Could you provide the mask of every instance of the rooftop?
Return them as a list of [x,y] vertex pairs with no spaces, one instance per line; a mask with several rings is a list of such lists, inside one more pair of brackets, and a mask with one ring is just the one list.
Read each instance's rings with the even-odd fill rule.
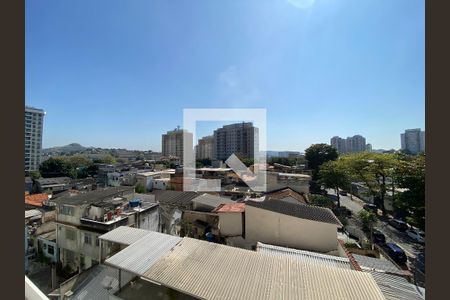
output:
[[319,265],[324,265],[332,267],[336,267],[345,269],[352,270],[349,258],[329,255],[307,251],[284,247],[267,244],[265,244],[258,242],[256,251],[266,254],[281,257],[290,257],[306,263],[314,264]]
[[89,204],[93,203],[98,202],[116,197],[125,192],[134,191],[134,187],[118,186],[120,187],[113,187],[101,189],[98,189],[84,193],[76,195],[65,195],[54,200],[56,203],[61,204],[76,205]]
[[250,200],[246,202],[247,206],[250,206],[266,210],[299,218],[306,219],[319,222],[327,223],[336,225],[340,227],[342,226],[341,222],[337,218],[330,209],[326,208],[318,207],[301,203],[297,204],[285,201],[266,201],[258,202]]
[[36,209],[31,209],[33,210],[26,210],[25,213],[25,219],[36,217],[42,217],[42,212]]
[[198,193],[194,192],[187,191],[187,192],[182,191],[164,190],[155,190],[151,193],[155,195],[155,197],[156,201],[162,204],[171,205],[182,206],[186,206],[190,207],[191,205],[191,200],[195,198],[199,195]]
[[209,242],[188,238],[180,238],[156,232],[152,232],[106,260],[106,264],[125,270],[140,276],[147,280],[198,298],[207,299],[347,299],[384,299],[382,294],[371,274],[324,265],[310,264],[288,257],[279,257]]
[[43,203],[49,199],[48,194],[42,193],[40,194],[25,195],[25,204],[31,205],[34,206],[41,207],[45,204]]
[[222,204],[229,203],[236,203],[228,198],[226,198],[222,197],[205,193],[198,196],[191,200],[193,202],[194,208],[194,209],[198,210],[202,208],[209,208],[206,210],[210,211]]
[[222,204],[217,207],[213,212],[218,213],[241,213],[245,211],[245,203],[225,203],[227,204]]
[[293,189],[289,187],[284,187],[286,188],[282,188],[268,192],[266,192],[266,200],[281,200],[289,197],[294,199],[301,203],[307,204],[308,202],[307,198],[302,194],[304,193],[300,193]]

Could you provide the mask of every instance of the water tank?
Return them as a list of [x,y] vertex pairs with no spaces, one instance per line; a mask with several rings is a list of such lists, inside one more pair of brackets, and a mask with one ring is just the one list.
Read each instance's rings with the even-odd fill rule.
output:
[[214,240],[214,234],[210,233],[212,232],[207,232],[209,233],[206,233],[206,240],[210,242],[213,242]]
[[141,201],[140,199],[134,199],[130,201],[129,202],[129,206],[132,207],[138,207],[140,205]]

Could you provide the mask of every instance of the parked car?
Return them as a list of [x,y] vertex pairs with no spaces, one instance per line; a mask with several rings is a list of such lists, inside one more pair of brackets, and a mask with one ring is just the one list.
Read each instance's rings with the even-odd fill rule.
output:
[[410,239],[411,239],[415,242],[421,244],[425,244],[425,233],[419,230],[412,228],[407,230],[406,229],[406,233]]
[[406,264],[407,260],[407,257],[405,253],[397,244],[391,243],[386,243],[383,248],[384,248],[388,255],[396,262],[400,265],[402,265]]
[[376,244],[380,245],[384,245],[386,243],[386,239],[383,233],[378,230],[374,229],[372,233],[373,238],[373,242]]
[[396,219],[390,219],[388,222],[388,224],[400,231],[405,231],[409,228],[406,222]]
[[343,196],[347,196],[347,192],[343,190],[341,190],[340,189],[339,194]]
[[378,209],[376,205],[372,204],[365,204],[363,207],[363,209],[374,213],[377,214]]
[[423,273],[425,273],[425,254],[424,252],[417,254],[417,266],[419,270]]

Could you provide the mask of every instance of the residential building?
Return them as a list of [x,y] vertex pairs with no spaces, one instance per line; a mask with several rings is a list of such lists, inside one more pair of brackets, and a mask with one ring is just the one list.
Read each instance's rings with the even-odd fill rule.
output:
[[414,155],[425,151],[425,132],[420,129],[421,128],[417,128],[415,129],[406,129],[405,132],[401,134],[401,149],[409,153]]
[[241,158],[254,158],[259,152],[259,139],[258,135],[259,131],[251,122],[243,122],[234,124],[226,125],[214,131],[214,150],[215,159],[225,161],[233,154]]
[[245,240],[255,245],[259,242],[288,247],[331,254],[336,253],[338,248],[337,235],[337,229],[343,226],[330,209],[303,204],[296,201],[296,203],[282,199],[276,201],[272,200],[266,201],[247,201],[245,209]]
[[42,148],[43,122],[45,112],[41,109],[25,106],[25,171],[33,171],[38,170],[41,162]]
[[162,135],[162,156],[167,157],[177,157],[182,163],[183,159],[184,149],[188,149],[190,148],[193,152],[193,137],[192,133],[191,133],[186,130],[181,129],[178,127],[172,131],[168,131],[167,133]]
[[338,136],[332,137],[330,141],[331,146],[332,146],[337,149],[337,150],[340,154],[351,153],[367,151],[366,150],[367,147],[366,140],[363,136],[359,135],[355,135],[352,137],[348,137],[345,139],[341,138]]
[[214,146],[214,136],[207,136],[198,140],[198,144],[196,150],[196,158],[201,160],[206,159],[212,160],[214,157],[214,152],[213,154]]
[[60,192],[68,190],[70,188],[72,180],[70,177],[53,177],[51,178],[43,178],[35,179],[33,182],[33,192],[36,193],[47,193],[51,194]]
[[152,201],[136,198],[133,187],[126,187],[122,186],[96,190],[71,196],[66,196],[56,199],[56,220],[57,244],[60,254],[59,259],[63,265],[73,270],[84,270],[99,262],[101,258],[109,253],[112,249],[107,244],[102,250],[97,237],[119,226],[131,226],[153,230],[159,230],[159,218],[158,205]]

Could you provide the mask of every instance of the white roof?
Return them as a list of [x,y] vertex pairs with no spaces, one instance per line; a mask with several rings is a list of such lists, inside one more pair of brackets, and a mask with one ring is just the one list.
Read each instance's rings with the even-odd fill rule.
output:
[[258,242],[257,245],[257,251],[265,254],[272,255],[280,257],[290,257],[306,263],[310,263],[314,264],[323,265],[352,270],[350,260],[346,257],[342,257],[323,254],[307,251],[266,244]]
[[40,216],[38,217],[42,217],[42,212],[36,209],[32,209],[30,210],[26,210],[25,213],[25,219]]
[[291,258],[277,257],[256,252],[184,237],[167,255],[163,256],[146,271],[143,276],[148,279],[184,293],[205,299],[359,299],[384,299],[383,295],[372,277],[367,273],[339,268],[305,263]]
[[278,173],[279,177],[280,176],[295,177],[309,179],[311,178],[311,176],[304,174],[288,173]]
[[169,252],[182,238],[147,230],[148,234],[118,253],[105,260],[105,264],[107,264],[138,275],[142,275],[158,260]]
[[150,231],[142,229],[134,228],[126,226],[121,226],[100,236],[99,235],[99,239],[107,241],[121,244],[126,245],[131,245],[150,233]]

